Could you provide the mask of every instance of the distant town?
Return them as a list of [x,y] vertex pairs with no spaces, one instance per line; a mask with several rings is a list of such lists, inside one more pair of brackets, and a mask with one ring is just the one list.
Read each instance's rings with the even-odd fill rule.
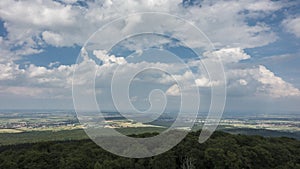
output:
[[[0,112],[0,133],[14,133],[31,131],[48,130],[66,130],[81,129],[88,126],[85,124],[80,124],[74,112],[59,111],[55,112]],[[294,118],[276,118],[272,117],[230,118],[226,117],[221,120],[219,124],[219,128],[224,129],[238,128],[255,129],[263,129],[276,131],[293,132],[300,132],[300,120]],[[175,119],[171,116],[165,116],[161,117],[154,121],[150,123],[145,124],[128,119],[123,118],[116,113],[111,113],[106,113],[106,120],[93,124],[105,128],[120,128],[157,127],[166,128],[172,124]],[[199,118],[195,122],[194,128],[201,129],[201,127],[205,121],[205,118]],[[185,120],[187,121],[192,120],[187,117]]]

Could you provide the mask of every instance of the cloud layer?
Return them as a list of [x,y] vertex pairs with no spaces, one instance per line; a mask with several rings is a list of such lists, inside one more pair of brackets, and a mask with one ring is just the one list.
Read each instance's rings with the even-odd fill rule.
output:
[[[84,77],[88,77],[89,68],[98,70],[97,79],[102,83],[97,85],[99,94],[105,94],[106,87],[109,86],[109,78],[119,64],[124,76],[136,69],[141,69],[149,66],[160,67],[171,72],[174,78],[189,86],[196,86],[209,93],[209,87],[219,85],[223,82],[210,78],[202,65],[220,61],[224,64],[227,81],[228,97],[253,97],[257,98],[268,97],[274,99],[283,99],[287,97],[300,98],[300,91],[293,85],[277,75],[266,66],[261,64],[253,65],[248,62],[253,58],[243,49],[261,47],[273,43],[279,38],[270,25],[261,21],[250,24],[246,20],[263,18],[290,5],[279,1],[261,1],[253,0],[237,2],[233,1],[197,1],[196,5],[182,4],[182,0],[169,0],[145,1],[131,0],[124,2],[113,0],[87,1],[80,4],[77,0],[59,1],[49,1],[33,0],[17,1],[1,0],[0,5],[0,19],[4,21],[4,26],[8,34],[4,37],[0,37],[0,95],[4,97],[10,96],[51,99],[59,98],[70,100],[71,95],[73,71],[75,67],[82,67],[83,78],[76,82],[89,83],[85,81]],[[182,69],[177,63],[149,62],[130,63],[124,55],[117,56],[98,50],[93,51],[94,56],[103,63],[98,65],[93,59],[87,58],[79,64],[67,65],[61,65],[57,62],[49,63],[49,67],[38,66],[31,63],[21,63],[17,62],[29,55],[43,52],[46,46],[53,46],[59,48],[77,45],[82,46],[90,36],[102,26],[129,13],[147,12],[168,13],[182,19],[187,20],[189,24],[193,24],[207,36],[215,47],[216,51],[203,51],[201,60],[194,58],[186,61],[186,65],[197,69],[190,72]],[[200,41],[190,32],[186,32],[187,26],[161,18],[148,22],[143,23],[143,18],[136,15],[125,20],[124,24],[111,28],[107,34],[108,39],[122,32],[140,30],[136,25],[141,23],[145,27],[159,25],[157,29],[163,28],[167,35],[181,37],[189,35],[190,44],[200,44],[192,41]],[[174,79],[164,73],[143,79],[152,85],[161,85],[168,96],[178,97],[181,89],[174,83]],[[153,46],[159,44],[167,44],[171,41],[145,38],[137,40],[137,44],[129,42],[125,45],[129,50],[141,51],[144,46]],[[299,17],[294,16],[284,19],[281,24],[284,29],[299,38],[300,36]],[[175,34],[173,27],[182,30],[183,34]],[[202,46],[192,46],[200,50],[206,46],[205,42]],[[138,102],[139,96],[134,96],[134,100]]]

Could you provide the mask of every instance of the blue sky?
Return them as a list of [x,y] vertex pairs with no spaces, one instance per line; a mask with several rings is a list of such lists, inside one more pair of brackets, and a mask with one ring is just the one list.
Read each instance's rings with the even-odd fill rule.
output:
[[61,47],[47,46],[42,48],[40,48],[44,50],[43,52],[36,54],[28,55],[24,56],[21,60],[17,61],[22,65],[23,64],[29,64],[27,63],[33,64],[37,66],[40,66],[49,67],[49,64],[52,63],[59,62],[55,65],[57,66],[62,65],[71,65],[76,63],[76,60],[80,51],[81,47],[80,46],[66,47]]
[[[296,1],[260,1],[256,0],[244,1],[194,1],[183,5],[181,0],[162,1],[164,0],[148,1],[129,0],[124,4],[114,0],[84,1],[71,0],[49,1],[16,1],[2,0],[0,6],[0,109],[73,109],[72,90],[72,77],[74,69],[82,63],[76,62],[84,43],[96,43],[88,40],[91,35],[103,26],[118,18],[126,16],[130,13],[149,12],[156,12],[172,14],[194,24],[198,28],[206,35],[215,47],[215,50],[207,50],[206,46],[182,46],[172,37],[188,37],[187,41],[191,44],[195,40],[186,25],[178,25],[170,21],[158,20],[152,23],[148,21],[139,27],[135,26],[144,21],[142,16],[123,18],[123,26],[111,26],[111,32],[108,32],[106,39],[96,39],[98,44],[103,44],[116,36],[121,32],[129,31],[134,32],[160,23],[166,37],[149,37],[145,35],[140,38],[131,37],[119,44],[110,53],[99,52],[93,56],[101,61],[97,66],[100,73],[99,78],[99,90],[98,95],[105,109],[114,109],[108,86],[111,79],[110,75],[115,69],[116,65],[128,64],[128,66],[124,71],[145,66],[141,61],[147,62],[151,60],[154,55],[169,55],[164,53],[159,54],[159,50],[168,50],[179,57],[191,68],[195,78],[187,85],[191,86],[196,85],[203,94],[203,111],[207,110],[207,104],[211,96],[207,96],[210,90],[208,86],[218,85],[217,79],[214,81],[207,76],[198,61],[213,62],[213,55],[218,54],[223,62],[226,77],[227,99],[225,111],[230,112],[252,112],[269,113],[286,110],[295,111],[299,110],[300,92],[300,56],[300,3]],[[158,79],[166,77],[163,73],[157,75],[151,71],[140,76],[153,76],[159,78],[139,84],[148,85],[147,88],[160,87],[167,95],[171,99],[168,105],[168,109],[174,108],[178,103],[177,87],[173,83]],[[134,94],[131,99],[134,105],[140,107],[149,106],[149,101],[146,97],[142,87],[131,89]],[[189,78],[188,73],[170,62],[165,68],[173,72],[178,79]],[[257,105],[264,102],[268,105],[269,103],[279,103],[272,108],[267,109]],[[147,47],[160,49],[152,53],[143,52]],[[181,28],[182,35],[178,34],[172,29],[176,26]],[[201,56],[197,57],[193,54],[191,48],[201,52]],[[126,60],[136,59],[136,65],[130,65]],[[126,58],[130,53],[135,53],[138,57]],[[168,62],[161,57],[157,62],[163,63]],[[235,104],[236,100],[242,100],[240,105]],[[90,50],[90,56],[97,50]],[[190,82],[190,78],[185,81]]]

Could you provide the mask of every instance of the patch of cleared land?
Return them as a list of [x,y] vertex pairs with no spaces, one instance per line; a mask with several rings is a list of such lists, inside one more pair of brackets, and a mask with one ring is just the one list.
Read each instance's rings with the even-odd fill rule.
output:
[[162,126],[153,125],[149,124],[144,124],[139,122],[135,122],[127,120],[119,120],[117,121],[106,121],[104,127],[105,128],[131,128],[146,127],[150,127],[152,128],[157,127],[162,128]]
[[0,129],[0,133],[19,133],[24,132],[24,131],[17,129]]

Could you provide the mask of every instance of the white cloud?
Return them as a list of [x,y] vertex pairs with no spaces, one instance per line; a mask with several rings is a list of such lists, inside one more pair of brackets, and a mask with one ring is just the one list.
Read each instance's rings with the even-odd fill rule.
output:
[[166,92],[167,95],[174,96],[180,96],[181,93],[180,92],[179,86],[176,84],[173,85],[169,88],[168,89]]
[[212,81],[210,80],[206,77],[201,77],[197,79],[196,78],[195,82],[198,87],[208,87],[217,86],[221,84],[221,82],[217,81]]
[[295,96],[300,96],[300,90],[296,88],[292,85],[291,84],[286,82],[281,78],[277,76],[272,72],[265,67],[260,65],[258,69],[260,73],[256,74],[256,76],[257,80],[263,85],[260,87],[258,92],[260,92],[260,91],[269,93],[271,96],[276,97]]
[[52,68],[53,67],[60,65],[60,62],[56,61],[57,62],[53,62],[49,63],[48,67]]
[[205,55],[203,56],[209,58],[209,60],[221,61],[225,64],[232,63],[236,63],[242,60],[250,59],[250,56],[244,52],[241,48],[225,48],[212,52],[206,52],[202,55]]
[[247,9],[251,11],[274,11],[279,9],[282,8],[283,4],[281,2],[267,1],[258,1],[250,3],[247,7],[246,5],[246,9]]
[[16,63],[5,64],[0,64],[0,69],[1,73],[0,78],[1,93],[11,94],[19,96],[30,96],[33,98],[42,98],[49,97],[51,98],[60,96],[61,97],[66,97],[70,98],[71,94],[72,76],[73,70],[73,66],[69,66],[61,65],[59,67],[50,69],[44,67],[32,65],[32,64],[22,70]]
[[[38,53],[42,51],[39,47],[48,44],[59,47],[70,46],[76,44],[83,45],[90,35],[105,24],[121,16],[125,16],[132,12],[140,12],[151,11],[171,13],[192,23],[201,29],[219,50],[205,53],[202,61],[207,63],[216,61],[219,55],[225,66],[228,83],[229,94],[240,93],[247,96],[262,95],[276,98],[280,97],[299,96],[299,90],[292,85],[276,75],[264,66],[255,67],[235,68],[231,65],[238,64],[240,61],[250,59],[249,55],[245,53],[242,49],[262,46],[273,42],[278,38],[266,23],[258,23],[250,26],[245,20],[250,17],[257,17],[257,13],[267,13],[278,10],[285,6],[282,2],[252,0],[239,2],[235,1],[202,1],[202,7],[184,8],[180,5],[181,0],[172,0],[146,1],[130,0],[125,2],[111,0],[88,2],[89,8],[72,5],[75,0],[66,0],[67,5],[52,1],[17,1],[1,0],[0,5],[0,17],[5,23],[8,34],[7,39],[0,37],[0,87],[0,93],[9,93],[34,97],[71,97],[72,76],[75,66],[82,74],[81,79],[77,79],[74,83],[79,84],[93,83],[85,80],[92,76],[89,72],[98,69],[97,79],[102,82],[97,87],[101,88],[109,85],[109,78],[118,65],[124,79],[135,70],[140,70],[147,67],[158,67],[173,75],[173,77],[164,74],[159,78],[149,78],[149,84],[156,83],[167,85],[173,84],[177,80],[187,85],[196,85],[201,88],[206,88],[212,85],[221,84],[216,79],[210,80],[199,61],[193,60],[187,64],[200,70],[193,74],[175,63],[151,63],[147,62],[133,63],[127,63],[125,58],[112,55],[108,56],[101,50],[94,51],[94,55],[105,64],[101,66],[97,65],[95,61],[87,58],[78,65],[64,65],[54,66],[55,63],[49,65],[50,68],[40,66],[30,65],[22,70],[14,61],[19,59],[24,55]],[[178,34],[173,36],[182,37],[188,35],[188,40],[193,44],[199,44],[194,42],[199,41],[192,32],[186,32],[188,24],[182,24],[157,17],[150,22],[143,22],[143,18],[136,16],[125,20],[124,23],[110,29],[107,33],[107,39],[99,39],[104,42],[114,38],[123,32],[139,30],[136,24],[141,23],[146,27],[161,24],[156,28],[164,30],[172,37],[174,27],[182,31],[182,35]],[[126,46],[130,49],[139,50],[146,45],[164,44],[171,42],[165,39],[151,39],[147,38],[139,38],[133,45],[129,40]],[[288,18],[283,22],[285,29],[300,38],[299,18]],[[165,91],[171,95],[177,95],[179,91],[178,86],[173,85]],[[19,50],[10,50],[18,46]],[[250,13],[243,13],[246,9]],[[195,47],[202,47],[208,44]]]
[[[47,27],[66,26],[71,25],[76,21],[72,15],[72,8],[70,5],[66,5],[66,6],[54,1],[39,1],[41,0],[33,1],[16,1],[12,2],[8,0],[4,0],[0,2],[1,9],[0,13],[2,18],[16,24],[20,24],[27,27],[33,27],[38,26]],[[27,24],[31,23],[31,25]]]
[[237,81],[241,84],[240,85],[246,86],[248,83],[246,80],[243,79],[241,79]]
[[[209,86],[214,85],[220,85],[219,81],[211,81],[206,74],[201,73],[201,71],[192,73],[183,69],[175,63],[174,64],[154,63],[145,62],[135,63],[127,63],[125,58],[105,55],[105,51],[95,51],[96,57],[108,61],[101,65],[97,65],[95,61],[87,57],[83,57],[83,61],[77,65],[65,66],[67,65],[61,65],[57,67],[49,68],[32,65],[24,69],[20,69],[16,64],[1,64],[1,75],[0,83],[2,84],[0,90],[1,95],[7,95],[11,94],[17,96],[30,96],[30,98],[64,98],[71,99],[72,94],[71,90],[72,82],[76,85],[82,85],[84,86],[94,82],[87,79],[93,79],[95,74],[93,72],[97,69],[96,81],[97,95],[107,98],[105,91],[110,84],[110,80],[112,73],[116,70],[116,66],[119,66],[120,76],[125,79],[129,77],[131,73],[137,70],[141,70],[148,67],[156,67],[169,72],[172,76],[163,75],[159,78],[147,78],[143,79],[148,85],[159,84],[165,86],[171,86],[164,90],[168,96],[179,96],[181,91],[174,82],[177,82],[183,86],[185,91],[188,91],[188,87],[196,84],[199,87],[206,90],[210,90]],[[261,66],[240,69],[228,66],[228,69],[226,70],[228,95],[237,95],[241,97],[250,97],[248,96],[258,97],[283,98],[293,96],[300,96],[300,91],[291,84],[283,80],[265,67]],[[224,57],[229,57],[231,61],[224,64],[229,65],[249,57],[241,50],[230,50],[227,48],[220,50]],[[73,80],[73,71],[76,66],[80,75],[78,79]],[[83,95],[87,93],[94,92],[94,89],[88,89],[81,91]],[[124,80],[120,79],[118,83],[122,84]],[[212,56],[205,59],[214,59]],[[9,80],[10,84],[4,84]],[[228,54],[233,52],[234,56]],[[136,91],[137,94],[143,91]],[[241,56],[235,56],[240,53]],[[194,64],[199,63],[194,61]]]
[[93,51],[93,53],[96,57],[102,61],[104,65],[107,65],[115,63],[118,64],[125,64],[128,62],[122,57],[117,57],[113,55],[107,56],[105,51],[98,50],[94,50],[96,51]]
[[[281,78],[277,76],[271,71],[264,66],[260,65],[256,67],[250,67],[246,64],[243,64],[242,69],[238,62],[243,60],[250,59],[250,55],[246,54],[241,48],[224,48],[219,50],[211,52],[205,52],[203,60],[190,61],[188,64],[193,67],[199,67],[202,72],[206,72],[202,64],[205,64],[213,62],[222,61],[225,68],[226,79],[227,83],[228,95],[251,96],[257,95],[270,97],[272,98],[276,98],[294,96],[300,96],[300,91],[295,87],[291,84],[285,81]],[[208,87],[221,84],[221,82],[216,80],[211,80],[207,74],[203,73],[196,74],[196,84],[200,87]],[[220,69],[217,67],[212,67],[207,71],[214,71],[214,69]],[[214,72],[208,72],[211,74]]]
[[240,92],[244,95],[253,96],[255,95],[260,96],[268,96],[272,98],[276,98],[294,96],[300,96],[300,91],[291,84],[285,81],[281,78],[277,76],[263,65],[259,65],[258,67],[252,68],[236,69],[232,69],[226,72],[228,83],[229,94],[234,94]]
[[300,17],[298,16],[299,17],[285,19],[282,23],[284,27],[288,32],[293,33],[296,37],[300,38]]
[[[118,71],[121,73],[121,77],[125,78],[136,70],[142,70],[148,67],[154,67],[159,68],[171,74],[172,76],[167,75],[163,73],[160,78],[148,78],[143,80],[149,80],[149,83],[156,83],[166,85],[172,84],[176,81],[187,86],[195,84],[200,87],[209,87],[212,85],[218,85],[221,83],[217,81],[211,81],[207,75],[200,71],[192,73],[189,71],[181,71],[186,69],[184,69],[175,63],[171,64],[142,62],[138,63],[127,63],[124,57],[107,56],[104,51],[94,51],[94,55],[104,62],[102,66],[98,65],[92,60],[85,57],[82,63],[78,65],[70,65],[72,66],[61,65],[57,67],[49,68],[39,66],[31,65],[24,69],[20,69],[17,64],[12,63],[0,64],[1,70],[0,82],[5,84],[5,81],[15,81],[14,86],[7,88],[7,92],[11,91],[15,88],[17,92],[27,87],[31,86],[32,88],[39,87],[39,90],[45,89],[46,91],[52,89],[64,89],[69,92],[69,97],[72,84],[72,77],[75,66],[80,70],[82,79],[78,79],[74,82],[82,83],[82,86],[89,82],[85,80],[94,75],[90,72],[96,69],[98,70],[97,79],[102,82],[101,86],[109,85],[111,75],[116,70],[116,66],[120,66]],[[227,77],[229,91],[236,92],[244,90],[244,94],[249,95],[268,95],[274,98],[292,96],[300,96],[300,91],[291,84],[283,80],[265,67],[261,65],[255,68],[243,68],[243,69],[227,66],[245,59],[249,59],[250,56],[246,54],[240,48],[225,48],[213,53],[218,53],[228,68],[225,73]],[[169,95],[177,95],[178,93],[177,87],[173,85],[166,90]],[[216,60],[215,56],[212,54],[206,53],[204,60]],[[199,61],[193,61],[188,65],[201,68],[201,66]],[[41,92],[32,93],[31,95],[36,94],[44,94]],[[53,95],[59,95],[57,92]]]
[[0,80],[10,80],[14,79],[20,74],[24,73],[24,70],[20,70],[18,66],[19,65],[17,65],[13,63],[8,63],[6,64],[0,64]]
[[58,34],[52,32],[46,31],[45,30],[42,34],[42,38],[46,41],[46,43],[50,44],[54,46],[59,46],[61,45],[63,41],[62,37]]
[[[250,27],[246,22],[247,14],[243,13],[244,10],[265,12],[266,11],[275,11],[285,6],[283,3],[270,1],[266,1],[262,2],[254,0],[238,2],[234,1],[224,1],[216,2],[202,1],[202,8],[185,8],[179,5],[182,1],[178,0],[143,1],[131,0],[123,2],[109,0],[103,1],[87,2],[90,8],[86,8],[76,5],[72,5],[72,1],[66,1],[68,5],[53,1],[16,1],[2,0],[0,3],[0,13],[1,19],[5,21],[5,26],[9,33],[8,34],[10,45],[26,45],[22,47],[34,49],[43,42],[42,37],[46,43],[56,46],[72,46],[76,44],[82,45],[88,38],[95,31],[105,24],[119,17],[125,16],[133,12],[141,12],[150,11],[170,13],[183,18],[199,27],[212,41],[217,47],[222,48],[226,46],[233,47],[242,47],[240,48],[262,46],[275,41],[277,37],[266,24],[259,23]],[[148,27],[159,23],[163,23],[162,28],[166,30],[166,33],[171,33],[174,28],[182,29],[185,35],[186,25],[177,25],[178,23],[168,21],[163,18],[157,18],[151,22],[145,23],[144,26]],[[114,34],[123,31],[140,29],[134,25],[142,20],[138,15],[128,18],[123,27],[111,29],[110,36],[114,36]],[[189,41],[198,40],[193,38],[193,33],[190,32]],[[30,55],[30,52],[25,53]]]
[[[192,20],[208,37],[218,48],[231,47],[251,48],[252,47],[262,46],[275,41],[277,38],[275,34],[270,29],[270,27],[265,24],[259,23],[250,27],[246,21],[245,21],[249,14],[252,18],[252,9],[247,9],[250,10],[248,15],[244,13],[248,6],[258,1],[217,1],[214,3],[207,1],[201,8],[193,8],[189,11],[185,13],[184,17],[188,20]],[[261,12],[265,11],[262,8],[260,11]],[[266,2],[271,4],[271,1]]]

